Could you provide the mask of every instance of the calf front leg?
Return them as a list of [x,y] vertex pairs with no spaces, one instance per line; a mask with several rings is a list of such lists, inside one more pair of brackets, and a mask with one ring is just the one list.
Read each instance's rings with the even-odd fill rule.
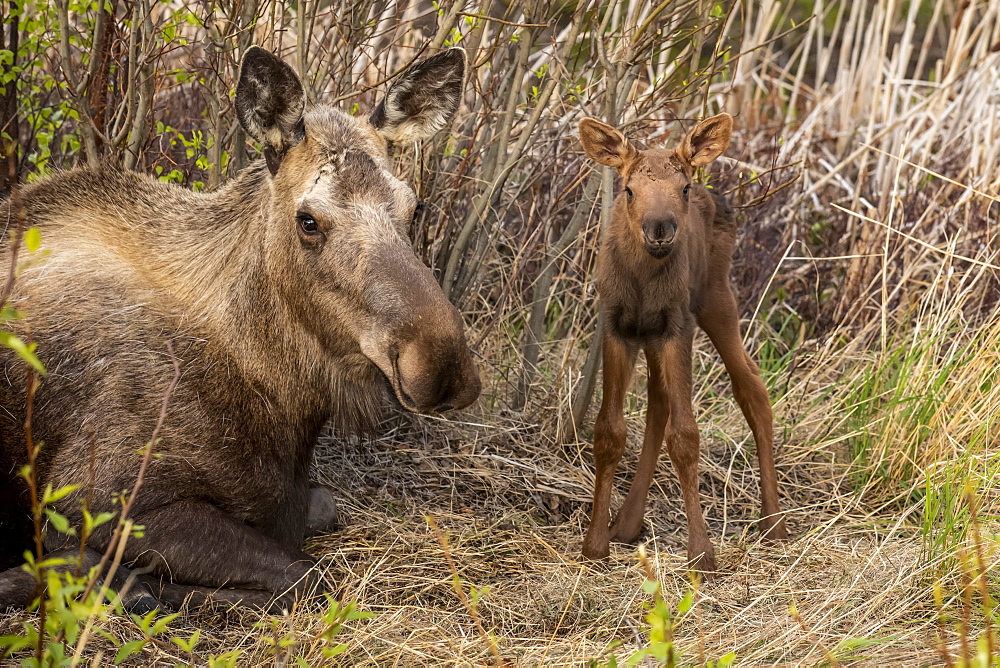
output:
[[603,392],[602,401],[595,427],[594,445],[595,475],[594,500],[588,529],[582,545],[582,555],[589,559],[603,559],[608,557],[610,552],[609,540],[610,498],[614,474],[624,449],[626,440],[626,430],[623,401],[635,362],[636,348],[612,334],[606,332],[603,342]]
[[[266,607],[262,601],[275,599],[282,595],[299,596],[313,586],[316,576],[311,572],[314,562],[310,556],[298,549],[284,545],[208,503],[197,501],[182,501],[135,514],[134,521],[145,527],[143,538],[130,538],[125,549],[125,559],[134,566],[146,567],[155,575],[169,583],[193,586],[199,589],[233,588],[242,590],[231,597],[219,596],[222,602],[242,601],[255,607]],[[176,604],[178,594],[166,586],[162,589],[172,604]]]
[[669,415],[667,431],[667,450],[679,476],[688,524],[688,542],[687,555],[693,569],[703,572],[709,579],[716,570],[715,554],[703,515],[699,489],[699,470],[700,437],[692,408],[692,347],[693,325],[678,336],[667,341],[664,347],[663,365],[669,406]]
[[611,540],[630,544],[637,540],[643,529],[644,516],[649,489],[654,475],[668,418],[668,407],[666,389],[664,384],[660,344],[654,344],[645,346],[646,359],[648,368],[647,391],[648,407],[644,439],[636,474],[626,498],[611,528]]

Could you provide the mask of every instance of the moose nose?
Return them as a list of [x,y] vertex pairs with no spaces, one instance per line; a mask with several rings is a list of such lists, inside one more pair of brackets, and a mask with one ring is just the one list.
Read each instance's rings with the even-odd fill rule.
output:
[[393,361],[393,379],[398,399],[409,410],[422,413],[441,413],[466,407],[475,401],[481,390],[480,376],[462,334],[460,330],[442,336],[429,333],[416,337],[399,348],[398,354]]
[[643,219],[643,223],[642,227],[645,240],[648,245],[657,247],[668,246],[673,243],[677,230],[676,218],[672,214],[662,215],[651,215],[647,214]]
[[480,390],[479,374],[467,350],[461,352],[450,346],[439,346],[429,345],[425,342],[415,342],[404,347],[395,361],[397,396],[407,409],[420,413],[441,413],[468,406],[478,397]]

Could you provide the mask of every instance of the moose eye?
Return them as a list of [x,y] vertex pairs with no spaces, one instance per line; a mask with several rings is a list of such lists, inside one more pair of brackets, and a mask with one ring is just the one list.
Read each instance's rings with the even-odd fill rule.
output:
[[625,187],[625,192],[629,201],[633,199],[634,195],[633,191],[629,187]]
[[414,207],[413,218],[413,222],[416,222],[417,218],[422,214],[426,207],[421,201]]
[[301,213],[296,216],[302,231],[308,234],[314,234],[319,231],[319,227],[316,221],[311,215]]
[[691,185],[690,183],[685,185],[682,191],[682,196],[685,201],[688,201],[690,192]]

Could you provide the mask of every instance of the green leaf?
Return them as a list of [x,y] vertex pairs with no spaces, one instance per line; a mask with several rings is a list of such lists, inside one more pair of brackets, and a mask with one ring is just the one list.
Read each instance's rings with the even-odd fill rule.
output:
[[176,637],[171,637],[170,640],[183,650],[189,653],[191,653],[198,642],[200,637],[200,629],[197,629],[187,640]]
[[[157,618],[151,629],[149,634],[152,636],[158,635],[168,629],[169,624],[175,620],[178,617],[180,613],[174,613]],[[154,615],[159,611],[153,611]]]
[[678,603],[678,613],[682,616],[686,614],[691,608],[694,602],[694,598],[693,591],[688,591]]
[[146,639],[141,639],[124,643],[116,654],[114,662],[115,665],[119,665],[127,658],[141,650],[146,644]]
[[11,349],[20,357],[34,368],[39,374],[44,376],[46,372],[43,366],[34,353],[36,343],[26,344],[18,337],[10,332],[0,331],[0,344]]
[[37,251],[41,244],[41,233],[38,227],[32,226],[27,229],[24,233],[24,237],[23,238],[25,245],[29,252],[33,252]]
[[53,492],[51,484],[48,484],[44,492],[42,501],[43,505],[49,505],[57,502],[79,488],[79,484],[74,484],[66,485],[54,491]]
[[331,658],[336,656],[344,652],[348,648],[347,644],[342,643],[333,647],[323,648],[322,653],[325,658]]
[[4,649],[4,656],[14,653],[31,644],[31,640],[27,637],[16,635],[7,635],[3,636],[0,636],[0,649]]
[[54,510],[50,508],[45,508],[45,513],[49,519],[49,520],[59,533],[70,535],[74,535],[76,530],[71,527],[67,518]]

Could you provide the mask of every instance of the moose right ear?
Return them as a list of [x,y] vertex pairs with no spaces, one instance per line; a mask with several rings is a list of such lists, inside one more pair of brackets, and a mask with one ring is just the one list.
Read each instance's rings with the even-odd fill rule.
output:
[[413,65],[393,80],[384,98],[372,113],[369,120],[373,127],[388,141],[402,143],[423,140],[437,133],[449,124],[460,106],[467,63],[464,49],[455,47],[441,52]]
[[303,117],[305,102],[304,90],[298,77],[290,66],[269,52],[254,45],[243,56],[234,104],[237,117],[244,130],[254,139],[263,145],[265,158],[272,175],[276,174],[281,159],[288,150],[300,142],[305,136]]
[[587,154],[598,163],[621,169],[639,153],[634,145],[618,130],[609,125],[590,118],[584,118],[579,125],[579,133],[581,142]]

